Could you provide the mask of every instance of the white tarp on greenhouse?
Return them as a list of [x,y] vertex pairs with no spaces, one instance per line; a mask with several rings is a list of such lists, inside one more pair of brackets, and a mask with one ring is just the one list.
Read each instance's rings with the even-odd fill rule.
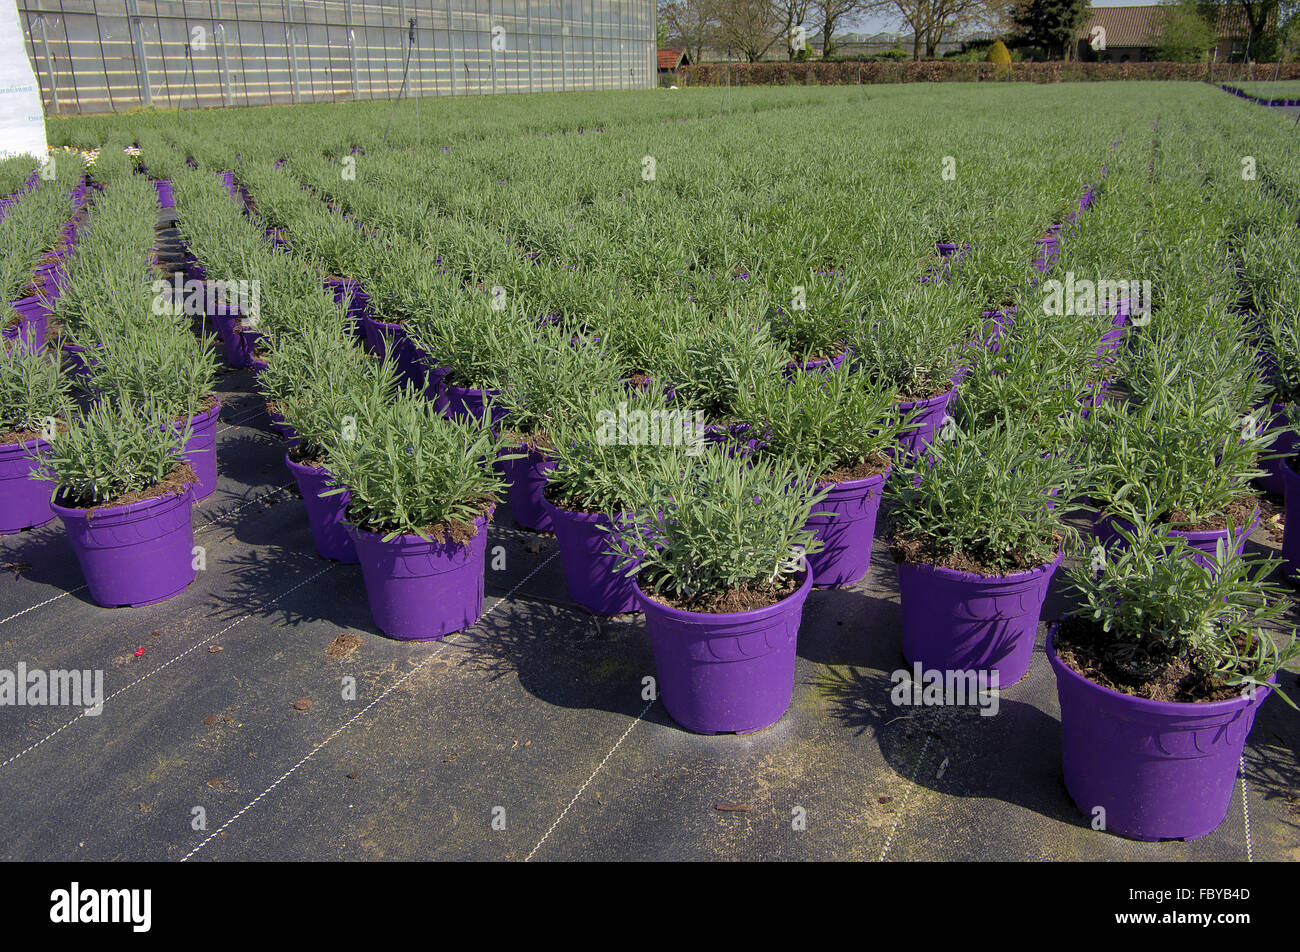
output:
[[15,0],[0,0],[0,159],[26,153],[43,157],[48,152],[40,91],[26,51]]

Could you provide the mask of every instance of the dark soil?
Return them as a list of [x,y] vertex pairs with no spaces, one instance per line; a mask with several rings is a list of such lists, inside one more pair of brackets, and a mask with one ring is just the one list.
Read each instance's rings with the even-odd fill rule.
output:
[[508,448],[508,452],[514,452],[519,447],[523,447],[525,452],[545,452],[554,449],[554,444],[544,432],[526,434],[511,430],[503,429],[501,433],[503,445]]
[[93,515],[97,510],[124,506],[146,500],[183,492],[185,485],[196,485],[199,479],[189,465],[183,464],[174,468],[159,481],[144,489],[128,491],[107,502],[81,502],[63,497],[61,491],[54,501],[67,508],[79,508],[86,509],[88,515]]
[[1259,505],[1259,499],[1253,495],[1244,495],[1228,504],[1223,513],[1210,516],[1195,524],[1188,524],[1188,515],[1180,510],[1176,510],[1171,513],[1168,520],[1171,526],[1181,531],[1220,531],[1226,529],[1230,520],[1237,529],[1249,526]]
[[554,486],[548,482],[544,490],[545,498],[557,508],[572,512],[590,515],[602,514],[603,510],[589,506],[585,502],[561,497]]
[[[479,530],[474,524],[457,521],[422,527],[428,537],[438,542],[462,545],[470,541],[477,535]],[[477,516],[486,516],[490,522],[497,502],[488,496],[472,504],[476,508]],[[381,535],[389,531],[387,528],[364,524],[358,528]]]
[[648,597],[661,604],[683,611],[714,614],[735,613],[759,609],[775,604],[793,594],[801,584],[802,578],[787,577],[774,582],[752,583],[721,592],[701,593],[684,598],[656,593],[646,593]]
[[852,466],[843,466],[819,476],[819,482],[823,484],[838,483],[864,479],[883,473],[891,467],[892,463],[889,458],[881,454],[876,454]]
[[[215,406],[218,398],[213,394],[208,394],[200,399],[198,408],[193,416],[199,416],[205,414]],[[183,425],[191,419],[191,415],[183,415],[175,418],[172,422]]]
[[288,456],[296,464],[310,468],[328,468],[328,459],[318,447],[309,446],[305,442],[301,442],[288,450]]
[[897,563],[916,563],[986,576],[1002,576],[1031,570],[1047,563],[1036,559],[1026,552],[1014,552],[999,560],[996,565],[982,560],[979,553],[971,553],[960,550],[943,550],[928,539],[906,539],[892,535],[886,541]]
[[941,382],[937,382],[915,389],[900,390],[897,402],[908,403],[913,403],[931,399],[947,392],[953,389],[953,384],[946,380]]
[[1229,700],[1240,696],[1240,688],[1228,686],[1210,672],[1200,670],[1194,659],[1186,656],[1157,655],[1138,649],[1128,665],[1114,655],[1115,642],[1098,623],[1086,618],[1067,618],[1062,620],[1054,639],[1054,648],[1059,658],[1072,670],[1094,683],[1131,696],[1152,700],[1178,702],[1204,702]]
[[[33,430],[13,431],[0,431],[0,445],[19,443],[43,438],[43,430],[38,428]],[[59,434],[68,432],[68,424],[60,419],[56,424]]]

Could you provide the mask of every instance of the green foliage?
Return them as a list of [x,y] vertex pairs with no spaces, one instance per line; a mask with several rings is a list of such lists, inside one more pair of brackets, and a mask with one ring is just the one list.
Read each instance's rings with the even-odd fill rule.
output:
[[696,456],[668,451],[651,458],[636,478],[623,479],[632,514],[629,525],[613,530],[616,541],[611,550],[620,556],[626,574],[639,573],[639,583],[645,591],[681,597],[726,592],[798,575],[807,569],[801,556],[819,551],[822,545],[805,526],[823,492],[799,491],[791,486],[811,486],[815,472],[783,460],[751,465],[723,452],[709,451]]
[[934,458],[903,467],[884,487],[896,540],[919,544],[938,561],[958,553],[1002,575],[1027,569],[1052,561],[1074,531],[1063,522],[1063,514],[1078,489],[1078,465],[1062,454],[1044,455],[1034,430],[1010,417],[970,435],[959,434],[932,447]]
[[164,411],[156,405],[98,401],[82,414],[41,453],[34,453],[32,458],[38,461],[40,476],[57,482],[56,499],[65,505],[83,507],[108,502],[128,492],[145,490],[159,482],[176,467],[185,464],[182,452],[191,432],[188,421],[182,429],[172,425]]
[[1086,561],[1069,569],[1069,577],[1083,604],[1070,614],[1097,622],[1111,639],[1110,658],[1144,681],[1177,662],[1185,662],[1193,673],[1210,675],[1233,687],[1263,686],[1271,675],[1300,655],[1300,641],[1294,640],[1285,648],[1278,647],[1271,630],[1284,622],[1291,604],[1282,587],[1267,581],[1278,562],[1270,560],[1248,560],[1220,545],[1212,570],[1189,557],[1190,548],[1183,538],[1170,535],[1169,528],[1139,517],[1133,529],[1118,528],[1127,543],[1098,566]]
[[760,456],[791,460],[820,475],[845,467],[851,467],[887,453],[907,425],[898,411],[892,386],[842,365],[837,371],[828,369],[794,373],[788,381],[781,377],[765,377],[739,396],[734,412],[735,420],[748,426],[736,430],[739,440],[758,439]]
[[348,518],[355,526],[382,534],[386,541],[400,535],[417,535],[427,540],[444,539],[454,527],[472,526],[485,507],[494,505],[505,485],[493,468],[500,442],[489,427],[476,421],[453,421],[443,418],[423,396],[410,390],[357,422],[355,432],[343,430],[324,440],[331,472],[339,486],[325,494],[351,490]]
[[1155,52],[1155,59],[1178,62],[1203,62],[1216,40],[1215,27],[1200,14],[1196,0],[1181,0],[1164,4],[1160,13],[1159,40]]
[[47,419],[67,420],[71,410],[68,379],[62,375],[57,352],[52,356],[44,354],[28,355],[22,347],[10,349],[0,346],[0,433],[22,433],[44,429]]

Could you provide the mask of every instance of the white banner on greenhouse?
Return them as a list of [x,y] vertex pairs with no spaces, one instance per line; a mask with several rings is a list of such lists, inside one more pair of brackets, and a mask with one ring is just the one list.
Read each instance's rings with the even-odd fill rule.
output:
[[48,151],[40,90],[27,54],[15,0],[0,0],[0,159],[22,154],[44,157]]

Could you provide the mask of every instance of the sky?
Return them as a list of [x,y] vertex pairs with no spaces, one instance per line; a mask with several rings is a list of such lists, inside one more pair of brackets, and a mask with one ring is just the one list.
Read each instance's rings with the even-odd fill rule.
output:
[[[873,14],[862,18],[851,25],[847,24],[835,32],[854,32],[872,34],[884,31],[896,33],[901,32],[911,32],[902,25],[901,19],[884,14]],[[1155,5],[1151,3],[1144,3],[1140,0],[1092,0],[1092,6],[1099,7]]]

